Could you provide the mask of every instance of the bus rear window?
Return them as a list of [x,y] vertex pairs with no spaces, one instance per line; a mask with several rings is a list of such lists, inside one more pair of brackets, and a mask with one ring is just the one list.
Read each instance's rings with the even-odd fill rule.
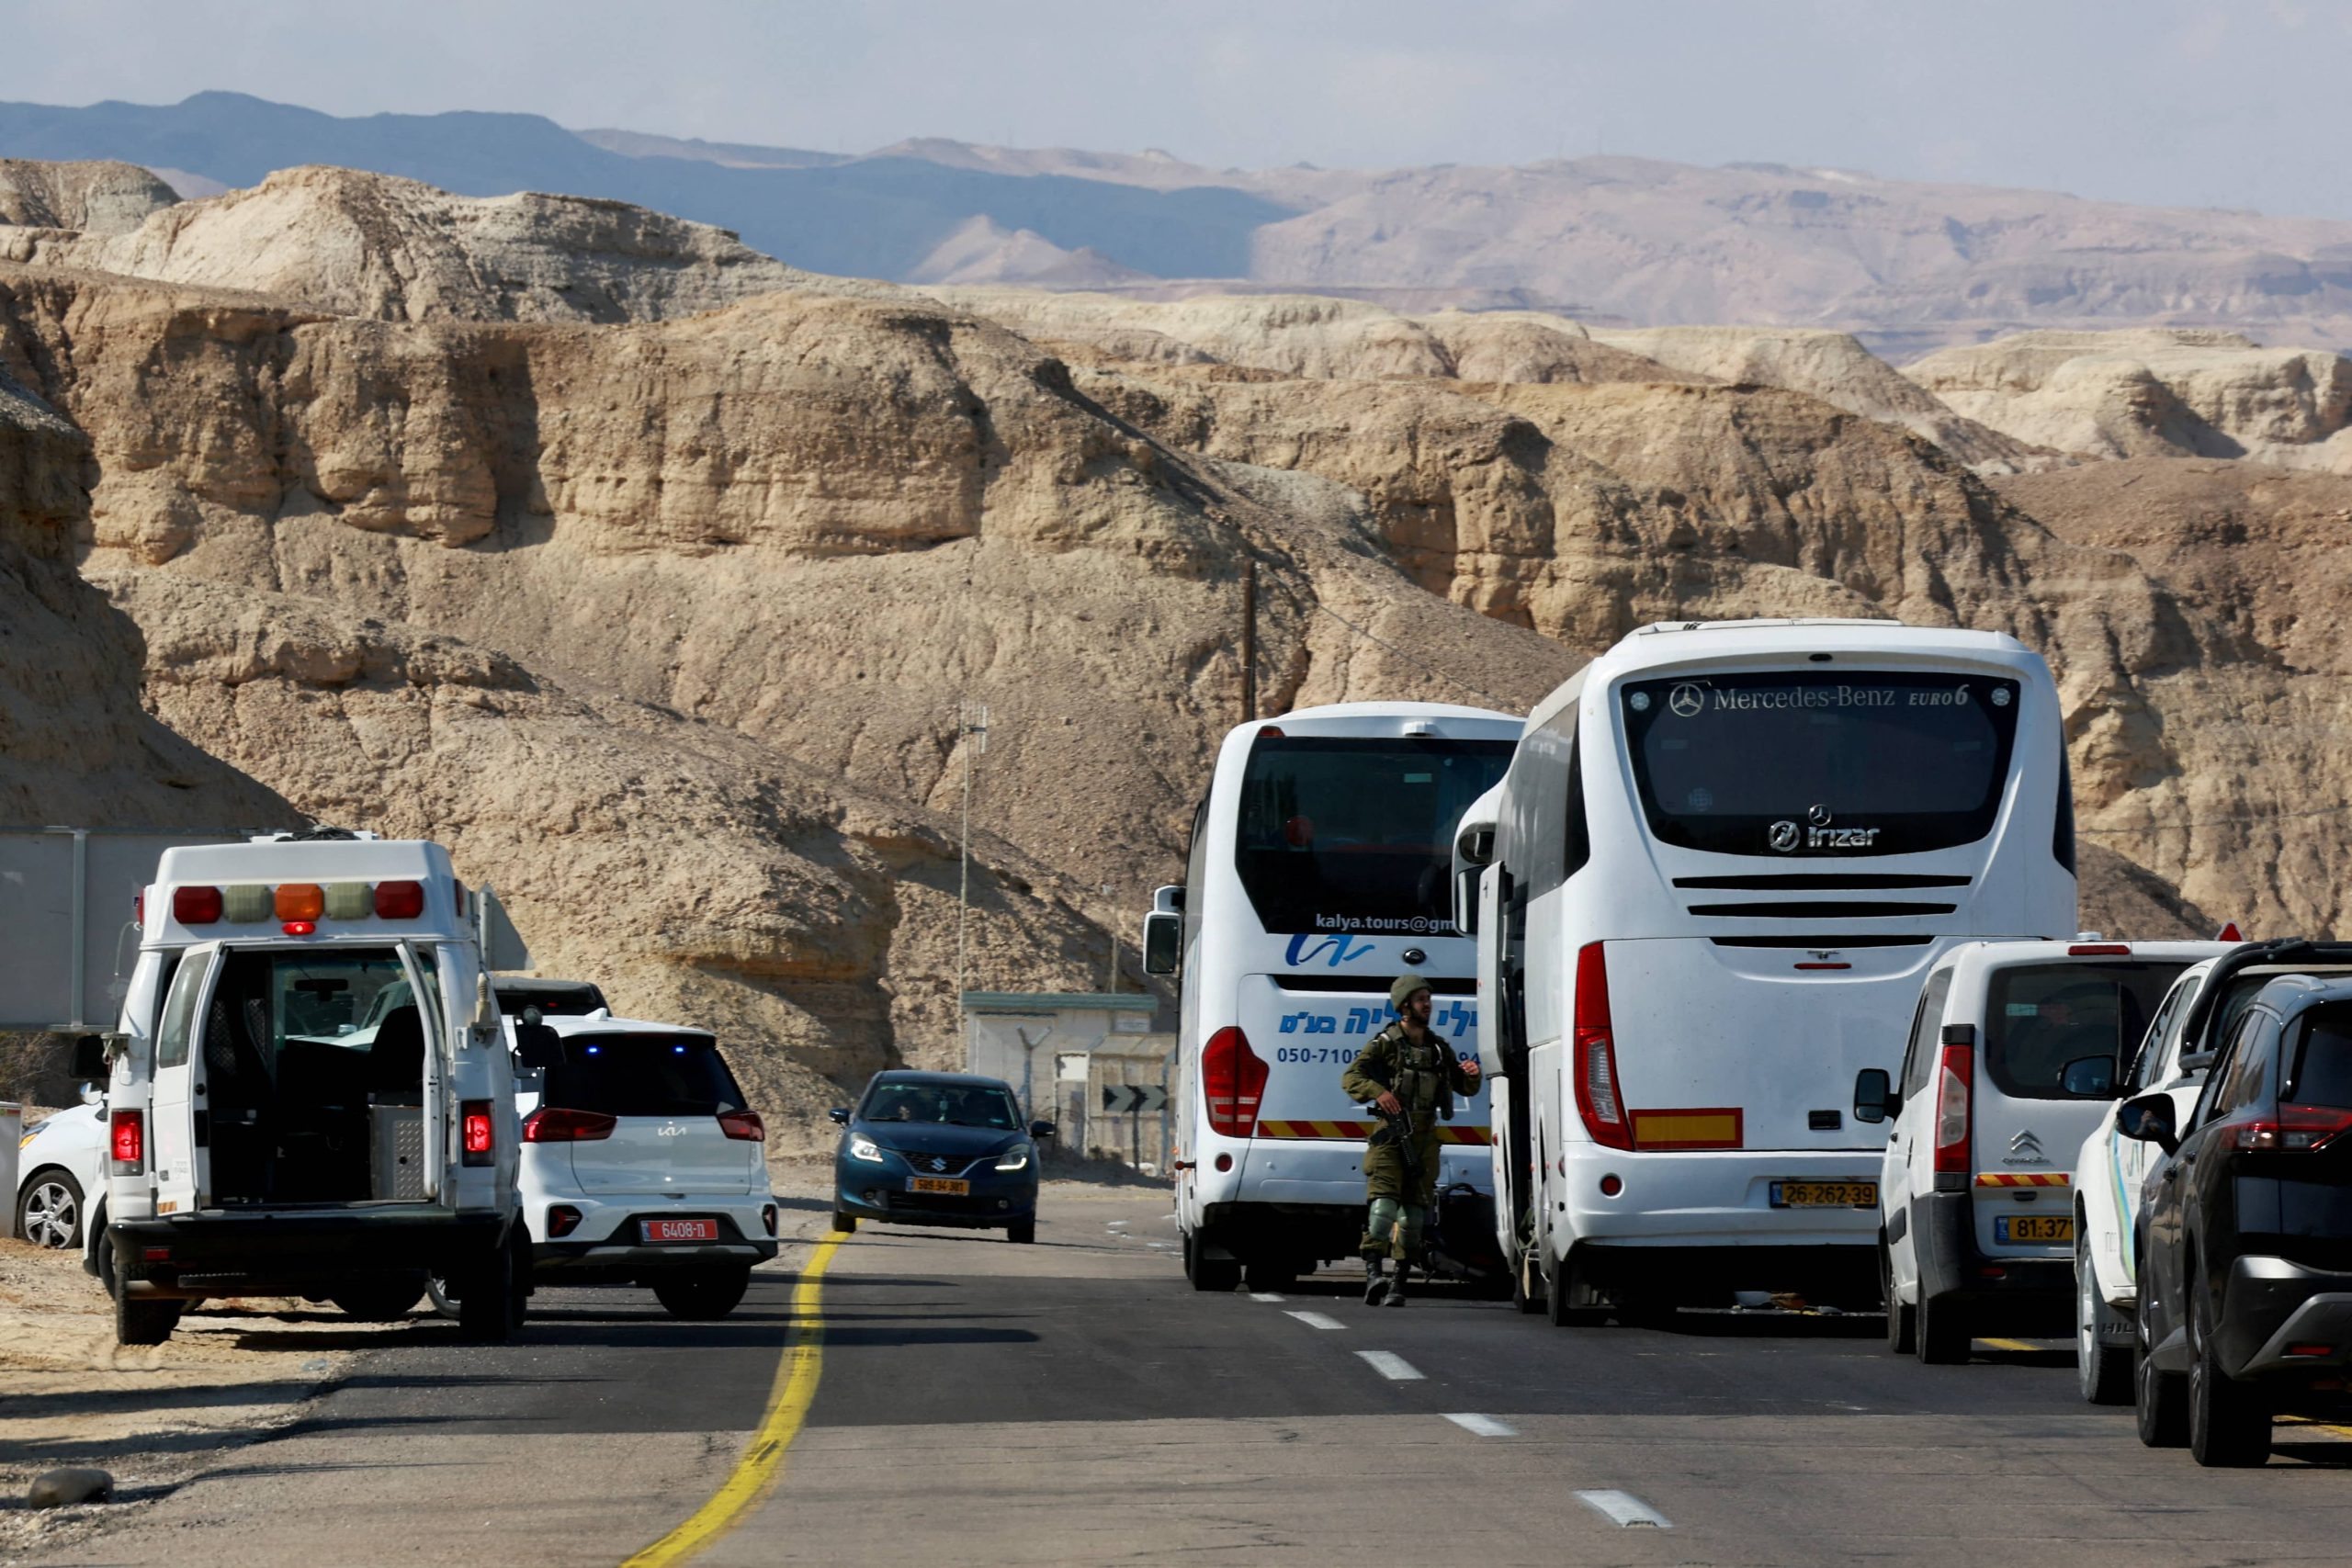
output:
[[2119,1069],[2140,1043],[2165,992],[2188,964],[2185,961],[2087,963],[2070,961],[2006,966],[1994,972],[1988,984],[1984,1058],[1992,1083],[2011,1099],[2067,1099],[2064,1078],[2068,1066],[2085,1058],[2104,1058]]
[[2014,680],[1975,675],[1845,671],[1838,673],[1721,673],[1626,683],[1619,698],[1637,791],[1651,830],[1661,842],[1715,852],[1779,858],[1860,856],[1919,852],[1972,842],[1990,833],[2005,793],[2020,688]]
[[1237,871],[1259,917],[1268,932],[1356,931],[1441,936],[1452,933],[1451,838],[1464,810],[1501,778],[1512,753],[1513,742],[1434,739],[1261,736],[1251,748],[1241,784],[1236,852]]

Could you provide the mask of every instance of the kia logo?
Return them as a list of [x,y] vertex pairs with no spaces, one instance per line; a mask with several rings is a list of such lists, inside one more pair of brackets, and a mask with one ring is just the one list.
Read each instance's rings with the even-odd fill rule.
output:
[[1785,853],[1792,851],[1799,843],[1800,830],[1798,825],[1792,820],[1781,820],[1772,824],[1769,830],[1769,844],[1774,851]]
[[1697,716],[1703,707],[1703,691],[1697,683],[1684,682],[1672,689],[1668,700],[1668,706],[1676,716],[1686,718]]

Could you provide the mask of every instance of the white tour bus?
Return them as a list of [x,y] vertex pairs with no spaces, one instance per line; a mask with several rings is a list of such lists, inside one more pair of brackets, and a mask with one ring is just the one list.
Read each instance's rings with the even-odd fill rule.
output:
[[[1500,777],[1521,728],[1518,719],[1476,708],[1411,702],[1317,706],[1237,728],[1227,736],[1193,826],[1184,886],[1161,889],[1144,935],[1148,971],[1182,973],[1179,1074],[1173,1110],[1175,1202],[1189,1279],[1201,1290],[1231,1290],[1246,1268],[1252,1288],[1269,1288],[1357,1250],[1364,1219],[1363,1160],[1373,1121],[1340,1088],[1341,1073],[1369,1039],[1391,1020],[1390,983],[1407,970],[1425,975],[1434,994],[1433,1027],[1466,1059],[1477,1049],[1473,944],[1453,929],[1450,864],[1453,825]],[[1488,1188],[1484,1094],[1457,1104],[1442,1131],[1442,1184]]]
[[1483,996],[1500,999],[1481,1046],[1494,1105],[1497,1225],[1526,1311],[1544,1302],[1559,1324],[1708,1303],[1733,1290],[1795,1290],[1832,1303],[1875,1303],[1875,1210],[1883,1128],[1855,1122],[1849,1102],[1857,1071],[1898,1065],[1926,971],[1962,939],[2071,935],[2076,913],[2072,809],[2055,688],[2044,661],[2010,637],[1871,621],[1804,620],[1661,624],[1630,634],[1535,708],[1498,796],[1466,813],[1455,840],[1457,895],[1476,928]]

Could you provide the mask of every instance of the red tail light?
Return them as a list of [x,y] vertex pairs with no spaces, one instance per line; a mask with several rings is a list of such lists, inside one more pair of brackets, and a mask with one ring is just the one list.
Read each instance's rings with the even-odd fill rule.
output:
[[526,1143],[546,1143],[603,1140],[611,1136],[617,1125],[616,1115],[561,1108],[540,1107],[524,1119],[521,1136]]
[[378,884],[374,890],[374,907],[377,917],[389,919],[413,919],[423,916],[424,897],[422,883],[413,881],[392,881]]
[[1938,1071],[1938,1089],[1933,1169],[1939,1173],[1966,1173],[1972,1169],[1971,1128],[1973,1047],[1962,1044],[1944,1044]]
[[2070,956],[2086,956],[2102,955],[2129,956],[2132,950],[2127,943],[2076,943],[2069,946],[2066,953]]
[[1575,984],[1573,1073],[1577,1104],[1588,1132],[1596,1143],[1616,1149],[1632,1150],[1631,1126],[1619,1091],[1613,1059],[1613,1028],[1603,943],[1586,944],[1578,953]]
[[1254,1054],[1240,1028],[1231,1026],[1216,1032],[1204,1047],[1201,1072],[1212,1130],[1227,1137],[1252,1137],[1270,1066]]
[[582,1211],[572,1205],[550,1205],[547,1213],[547,1233],[550,1239],[564,1237],[576,1229],[582,1220]]
[[2275,1118],[2254,1118],[2227,1123],[2219,1131],[2227,1135],[2229,1147],[2243,1152],[2267,1151],[2295,1152],[2319,1149],[2352,1125],[2352,1109],[2280,1105]]
[[186,886],[174,888],[172,899],[173,919],[182,925],[201,925],[218,922],[221,918],[223,910],[223,895],[218,886]]
[[136,1110],[117,1110],[109,1117],[109,1153],[117,1171],[123,1174],[138,1174],[143,1168],[143,1113]]
[[765,1137],[763,1122],[757,1112],[747,1110],[720,1112],[717,1118],[719,1127],[729,1139],[756,1142],[764,1142]]
[[461,1163],[468,1166],[488,1166],[494,1163],[494,1132],[491,1100],[466,1100],[461,1103],[462,1144]]

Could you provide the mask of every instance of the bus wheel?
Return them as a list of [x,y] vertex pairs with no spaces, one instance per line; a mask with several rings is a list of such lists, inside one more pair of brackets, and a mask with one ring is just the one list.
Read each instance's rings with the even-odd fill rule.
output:
[[1229,1292],[1240,1283],[1241,1266],[1234,1259],[1211,1259],[1202,1256],[1206,1247],[1197,1235],[1187,1235],[1184,1240],[1185,1274],[1195,1291],[1204,1292]]

